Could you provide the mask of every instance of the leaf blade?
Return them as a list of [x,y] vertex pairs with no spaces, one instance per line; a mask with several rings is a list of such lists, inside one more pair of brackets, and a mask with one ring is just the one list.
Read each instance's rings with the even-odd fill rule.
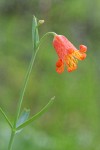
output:
[[39,43],[39,39],[38,26],[37,18],[34,16],[33,15],[32,28],[32,38],[33,46],[34,50],[35,50],[38,43]]
[[[24,109],[21,114],[17,122],[16,127],[16,128],[21,125],[26,121],[27,121],[28,117],[29,117],[30,111],[29,109]],[[16,133],[20,132],[22,129],[21,129],[16,132]]]
[[0,106],[0,110],[2,114],[8,123],[12,130],[13,127],[12,124],[7,116],[1,107]]
[[38,118],[47,111],[49,107],[53,104],[55,97],[51,98],[51,100],[47,103],[48,104],[44,106],[39,112],[34,115],[29,119],[21,125],[17,127],[17,130],[19,130],[25,127],[31,123]]

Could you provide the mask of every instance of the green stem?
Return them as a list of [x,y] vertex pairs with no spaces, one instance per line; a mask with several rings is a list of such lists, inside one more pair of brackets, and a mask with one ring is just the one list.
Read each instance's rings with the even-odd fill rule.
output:
[[16,115],[17,113],[16,118],[14,123],[14,127],[16,127],[16,123],[18,119],[20,112],[21,107],[23,100],[23,99],[25,92],[28,81],[30,76],[33,65],[36,57],[37,51],[38,53],[38,48],[35,53],[35,55],[33,52],[30,64],[27,72],[25,78],[24,83],[22,87],[22,89],[19,100],[18,105],[17,111]]
[[57,35],[55,32],[47,32],[40,40],[37,47],[39,47],[41,43],[44,38],[45,37],[50,34],[54,36]]
[[0,106],[0,110],[2,114],[8,123],[12,130],[13,127],[10,121],[7,116],[4,112]]
[[12,144],[14,139],[15,133],[15,131],[13,129],[12,131],[9,143],[8,150],[11,150],[12,148]]
[[17,122],[20,112],[21,107],[23,100],[24,95],[26,88],[29,78],[32,68],[33,65],[35,60],[36,55],[38,51],[38,48],[35,53],[35,55],[33,52],[32,57],[32,58],[28,69],[26,74],[24,82],[20,96],[19,103],[18,101],[18,106],[16,116],[13,128],[15,130],[12,130],[12,133],[10,139],[9,146],[8,150],[11,150],[12,145],[14,138],[14,137],[16,133],[16,126]]
[[30,76],[33,65],[36,57],[36,55],[39,49],[39,47],[41,43],[41,42],[45,36],[49,35],[50,34],[54,35],[57,33],[51,32],[47,32],[40,40],[39,45],[38,43],[37,48],[34,55],[34,52],[33,52],[31,61],[27,72],[25,78],[24,82],[20,96],[18,104],[17,112],[16,115],[17,113],[16,118],[14,123],[14,127],[16,127],[16,125],[20,112],[21,107],[23,100],[24,95],[28,81]]
[[[17,122],[20,112],[23,100],[26,88],[28,82],[32,69],[36,56],[40,46],[42,40],[45,36],[50,34],[54,35],[57,34],[53,32],[49,32],[45,34],[40,40],[38,46],[37,44],[37,48],[35,45],[34,49],[36,49],[35,54],[33,50],[33,52],[30,64],[29,63],[29,67],[26,74],[24,82],[22,88],[20,95],[20,97],[18,103],[16,115],[13,128],[12,131],[10,140],[9,145],[9,146],[8,150],[11,150],[12,145],[14,138],[14,137],[16,133],[17,128],[16,127]],[[38,114],[34,117],[36,117],[40,114]]]

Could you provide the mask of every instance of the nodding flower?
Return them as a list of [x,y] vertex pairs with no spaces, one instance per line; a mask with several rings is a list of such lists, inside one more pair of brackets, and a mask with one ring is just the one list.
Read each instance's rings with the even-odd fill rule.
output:
[[78,60],[84,60],[86,58],[86,54],[85,52],[87,51],[87,47],[84,45],[80,45],[79,50],[77,50],[75,46],[64,36],[62,35],[57,35],[57,33],[54,37],[53,41],[53,45],[55,49],[57,54],[58,54],[58,61],[56,63],[56,69],[57,73],[62,73],[64,71],[64,67],[66,64],[68,72],[71,72],[77,69],[77,66]]

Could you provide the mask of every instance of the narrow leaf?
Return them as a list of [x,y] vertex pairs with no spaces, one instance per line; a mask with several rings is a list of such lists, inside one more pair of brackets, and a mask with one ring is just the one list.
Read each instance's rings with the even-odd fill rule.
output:
[[19,130],[25,127],[31,123],[38,118],[47,111],[50,106],[52,105],[55,98],[54,96],[52,99],[51,97],[51,99],[46,106],[45,106],[40,110],[42,111],[40,111],[29,119],[25,122],[19,126],[18,125],[17,130]]
[[[30,112],[30,110],[28,109],[24,109],[21,114],[17,123],[16,126],[17,127],[21,125],[28,119]],[[22,130],[17,131],[20,132]]]
[[21,114],[18,120],[16,127],[20,126],[22,124],[28,119],[30,112],[30,110],[28,109],[24,109]]
[[5,113],[0,106],[0,110],[2,114],[8,123],[11,128],[13,128],[11,123],[9,119]]
[[39,36],[38,32],[38,28],[37,24],[38,26],[37,19],[34,15],[33,17],[32,28],[32,37],[33,47],[35,51],[37,45],[39,42]]

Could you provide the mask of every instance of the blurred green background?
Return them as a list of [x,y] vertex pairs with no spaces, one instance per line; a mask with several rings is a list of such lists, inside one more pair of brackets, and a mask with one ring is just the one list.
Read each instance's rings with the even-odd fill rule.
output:
[[[32,71],[30,80],[26,91],[22,108],[31,108],[31,115],[39,111],[49,101],[51,97],[55,96],[56,98],[53,105],[50,108],[42,117],[24,129],[21,133],[17,134],[13,144],[13,150],[84,150],[100,150],[100,91],[99,93],[100,85],[100,68],[99,64],[100,56],[100,0],[0,0],[0,105],[5,111],[12,121],[13,121],[16,111],[17,104],[24,77],[30,61],[32,52],[32,41],[31,37],[32,19],[33,14],[39,19],[44,19],[45,23],[39,28],[40,38],[45,32],[52,31],[64,35],[78,48],[81,43],[88,47],[87,58],[83,61],[78,63],[78,70],[69,74],[66,70],[60,75],[55,72],[55,64],[57,60],[57,56],[52,44],[52,36],[47,38],[44,40],[36,59],[35,64]],[[0,113],[0,150],[6,150],[10,136],[10,129],[2,115]]]

